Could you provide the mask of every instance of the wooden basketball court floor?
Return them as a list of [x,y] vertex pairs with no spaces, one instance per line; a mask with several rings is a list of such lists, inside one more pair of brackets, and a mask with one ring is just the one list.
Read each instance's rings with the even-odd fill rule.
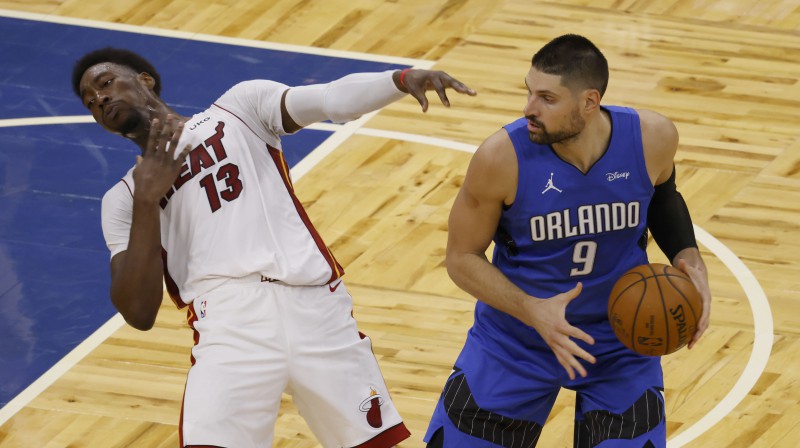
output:
[[[474,300],[451,283],[443,266],[448,210],[465,173],[471,150],[498,127],[518,117],[526,96],[523,79],[534,51],[551,38],[569,32],[586,35],[604,51],[611,65],[611,80],[604,102],[657,110],[673,119],[682,135],[677,161],[678,183],[690,207],[710,274],[713,297],[711,328],[696,347],[664,358],[669,447],[800,447],[799,301],[800,223],[800,3],[796,0],[618,0],[539,2],[520,0],[317,0],[235,1],[0,0],[0,8],[61,18],[71,18],[409,58],[448,71],[479,91],[477,98],[452,97],[452,109],[435,106],[424,116],[409,98],[385,109],[332,149],[332,153],[305,164],[296,188],[313,221],[348,272],[346,277],[362,332],[369,334],[392,395],[414,436],[402,447],[419,447],[432,409],[471,323]],[[146,334],[122,326],[5,421],[0,428],[0,447],[177,447],[176,427],[192,340],[183,315],[166,299],[155,328]],[[560,395],[538,446],[571,447],[572,421],[571,393]],[[276,447],[316,447],[316,442],[287,398],[276,431]],[[664,261],[653,244],[650,258]]]

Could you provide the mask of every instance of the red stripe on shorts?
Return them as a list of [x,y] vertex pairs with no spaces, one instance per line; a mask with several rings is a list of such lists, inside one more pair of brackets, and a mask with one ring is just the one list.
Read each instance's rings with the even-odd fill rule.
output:
[[[193,327],[198,318],[194,310],[194,302],[187,309],[187,323],[193,331],[193,338],[195,347],[199,342],[199,332]],[[178,430],[179,434],[180,447],[184,447],[183,440],[183,422],[185,401],[186,385],[184,391],[179,421],[179,426]],[[196,361],[193,355],[190,355],[191,365],[194,366]]]
[[167,253],[163,246],[161,252],[163,267],[165,284],[167,289],[168,294],[172,300],[178,308],[178,309],[182,309],[187,306],[187,303],[182,300],[179,289],[176,283],[169,273],[168,268],[167,257]]
[[186,386],[185,386],[183,395],[180,415],[179,420],[179,426],[178,430],[179,436],[179,447],[184,448],[183,431],[184,410],[185,402]]
[[[187,322],[189,326],[193,331],[193,336],[194,346],[198,345],[200,336],[199,332],[195,329],[194,324],[198,319],[197,315],[194,309],[194,301],[187,310]],[[193,355],[194,354],[190,354],[191,365],[194,366],[196,361]]]
[[404,440],[410,437],[410,433],[402,422],[397,425],[390,428],[369,440],[353,448],[385,448],[392,447]]

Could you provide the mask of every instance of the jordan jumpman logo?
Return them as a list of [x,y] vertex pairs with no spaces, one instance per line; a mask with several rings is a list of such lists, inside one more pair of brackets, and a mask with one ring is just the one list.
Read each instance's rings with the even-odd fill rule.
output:
[[560,193],[562,192],[562,190],[554,186],[553,181],[553,174],[552,171],[549,179],[546,185],[546,188],[542,191],[542,195],[543,194],[549,190],[553,189]]

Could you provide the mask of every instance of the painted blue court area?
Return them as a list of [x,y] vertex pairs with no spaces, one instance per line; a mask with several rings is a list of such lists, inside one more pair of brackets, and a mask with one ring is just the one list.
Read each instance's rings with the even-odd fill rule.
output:
[[[132,165],[139,148],[122,138],[108,134],[95,124],[48,125],[0,127],[0,240],[0,407],[6,404],[114,315],[109,299],[109,258],[100,229],[100,198]],[[162,97],[178,112],[187,116],[203,110],[229,87],[245,79],[266,78],[292,85],[326,82],[351,72],[388,70],[400,65],[195,41],[124,32],[0,17],[0,60],[6,62],[0,66],[0,125],[4,119],[88,115],[70,86],[72,63],[86,52],[105,46],[125,47],[146,56],[160,70],[163,86]],[[293,166],[329,136],[328,132],[305,130],[283,141],[288,162]]]

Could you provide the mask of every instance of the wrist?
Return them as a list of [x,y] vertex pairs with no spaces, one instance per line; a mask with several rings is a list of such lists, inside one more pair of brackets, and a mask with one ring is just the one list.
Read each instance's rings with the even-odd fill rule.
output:
[[156,198],[151,198],[144,194],[136,194],[135,192],[133,199],[134,205],[138,208],[158,208],[162,197]]
[[534,328],[537,328],[537,319],[536,306],[543,300],[532,296],[524,295],[517,300],[513,316],[527,325]]
[[405,68],[405,69],[393,72],[393,80],[398,90],[405,93],[409,92],[406,86],[406,78],[408,74],[412,69],[410,68]]

